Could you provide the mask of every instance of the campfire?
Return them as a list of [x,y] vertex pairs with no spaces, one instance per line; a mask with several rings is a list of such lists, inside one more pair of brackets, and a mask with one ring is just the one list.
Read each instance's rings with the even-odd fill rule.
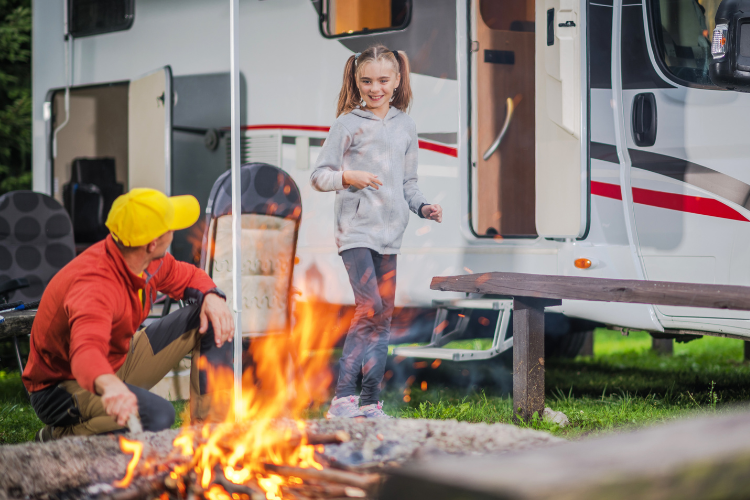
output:
[[[245,371],[243,401],[239,416],[230,410],[225,421],[153,433],[132,433],[127,436],[95,436],[0,447],[0,498],[34,500],[151,500],[258,500],[269,499],[376,498],[387,470],[404,464],[446,454],[459,455],[493,454],[551,445],[561,441],[549,434],[504,424],[475,424],[451,421],[402,419],[370,419],[306,420],[312,411],[328,400],[332,377],[329,367],[331,349],[351,320],[328,304],[297,302],[295,327],[290,335],[255,339],[247,355],[253,359],[252,366]],[[233,372],[209,372],[216,405],[232,407]]]
[[162,499],[255,500],[264,498],[270,500],[316,498],[364,498],[374,494],[379,483],[379,476],[333,469],[322,455],[324,445],[350,441],[348,432],[317,433],[309,431],[303,419],[307,412],[327,400],[331,377],[329,366],[330,350],[342,332],[338,315],[325,315],[312,303],[297,303],[297,320],[290,336],[275,335],[256,339],[251,343],[252,368],[244,370],[242,405],[238,416],[231,402],[233,373],[228,369],[209,372],[210,392],[215,395],[213,404],[229,410],[225,422],[184,427],[173,442],[173,449],[167,458],[152,463],[147,456],[142,459],[143,443],[122,437],[119,442],[123,453],[132,454],[126,476],[114,485],[126,490],[137,477],[158,478],[146,485]]

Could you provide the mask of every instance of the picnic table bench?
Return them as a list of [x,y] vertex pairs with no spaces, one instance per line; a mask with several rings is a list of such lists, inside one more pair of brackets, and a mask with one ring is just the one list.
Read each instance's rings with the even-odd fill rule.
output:
[[544,308],[561,304],[563,299],[574,300],[616,302],[739,310],[750,310],[750,287],[738,286],[595,278],[587,277],[541,275],[518,273],[491,272],[456,276],[434,277],[429,288],[436,290],[509,297],[513,299],[513,405],[515,418],[527,420],[536,412],[541,416],[544,409]]

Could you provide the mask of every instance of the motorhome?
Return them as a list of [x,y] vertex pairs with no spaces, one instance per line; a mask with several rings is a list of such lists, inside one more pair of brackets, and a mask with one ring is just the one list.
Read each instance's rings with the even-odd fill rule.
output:
[[[240,5],[241,134],[242,162],[267,161],[287,171],[301,187],[303,211],[294,281],[303,293],[338,305],[354,302],[333,238],[333,196],[310,188],[309,175],[333,119],[346,58],[377,42],[409,54],[415,100],[410,112],[419,132],[419,184],[429,200],[445,208],[442,225],[411,217],[404,239],[398,269],[397,306],[424,311],[434,307],[433,301],[465,297],[429,290],[432,276],[494,271],[700,283],[750,285],[750,108],[750,95],[717,87],[710,78],[711,42],[719,0],[241,0]],[[33,188],[63,201],[81,159],[100,159],[122,190],[146,185],[173,194],[193,193],[204,206],[213,181],[229,167],[230,81],[229,1],[217,0],[35,0],[33,12]],[[616,303],[565,301],[551,312],[604,325],[675,335],[691,333],[750,337],[749,312]],[[177,237],[172,251],[183,260],[192,259],[195,231]]]

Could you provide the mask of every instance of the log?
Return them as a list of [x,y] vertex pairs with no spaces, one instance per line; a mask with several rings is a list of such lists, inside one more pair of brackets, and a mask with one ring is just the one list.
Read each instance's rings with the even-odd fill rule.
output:
[[19,311],[13,311],[0,314],[5,320],[0,325],[0,340],[17,336],[21,336],[30,334],[34,318],[36,314],[36,310],[23,310]]
[[[110,483],[123,477],[131,456],[120,452],[119,442],[116,436],[95,436],[68,438],[46,443],[33,443],[21,445],[0,446],[0,498],[20,498],[77,489],[96,483]],[[171,430],[158,433],[146,432],[139,435],[138,439],[144,442],[144,457],[153,457],[155,461],[167,461],[169,454],[173,450],[172,441],[179,431]]]
[[640,500],[675,499],[688,500],[750,498],[750,412],[745,411],[719,417],[704,417],[681,421],[633,432],[563,444],[545,449],[532,450],[490,457],[442,457],[426,463],[413,463],[403,468],[391,470],[380,497],[392,500],[410,500],[417,497],[437,500],[463,498],[538,500],[553,498],[557,500],[623,500],[636,498]]
[[750,310],[750,287],[740,286],[612,279],[492,272],[481,274],[474,274],[433,278],[430,288],[434,290],[501,295],[505,296],[633,303],[741,310]]
[[378,474],[358,474],[344,471],[329,469],[322,470],[284,466],[280,466],[273,464],[263,464],[267,472],[287,477],[297,477],[301,479],[316,480],[324,481],[342,484],[356,487],[366,491],[372,491],[378,487],[382,480],[382,476]]
[[228,480],[221,472],[217,472],[213,482],[221,486],[225,491],[231,495],[235,493],[248,495],[253,500],[262,500],[266,498],[265,494],[260,487],[256,486],[252,483],[247,485],[238,485]]
[[306,439],[308,444],[313,445],[339,444],[348,442],[352,439],[348,432],[341,430],[331,433],[325,433],[321,434],[311,433],[306,434]]

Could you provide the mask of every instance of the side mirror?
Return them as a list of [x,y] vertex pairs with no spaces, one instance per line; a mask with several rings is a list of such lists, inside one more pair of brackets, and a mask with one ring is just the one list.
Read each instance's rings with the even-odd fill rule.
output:
[[712,60],[709,66],[710,77],[714,84],[725,89],[743,92],[750,92],[750,0],[723,0],[717,11],[715,19],[716,24],[711,45]]

